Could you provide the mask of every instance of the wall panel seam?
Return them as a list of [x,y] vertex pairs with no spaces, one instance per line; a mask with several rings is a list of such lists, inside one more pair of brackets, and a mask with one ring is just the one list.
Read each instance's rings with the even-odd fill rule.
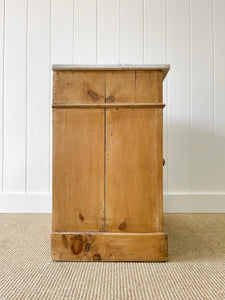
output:
[[28,22],[29,21],[28,14],[28,9],[29,1],[27,0],[26,3],[26,63],[26,75],[25,79],[26,83],[25,94],[25,133],[25,193],[27,193],[28,189],[28,139],[28,103],[27,99],[28,95],[28,75],[27,77],[28,69],[28,29],[29,31]]
[[52,0],[49,0],[49,42],[49,84],[49,174],[48,179],[49,177],[48,189],[51,194],[51,177],[52,169],[51,171],[52,161],[51,162],[52,154],[52,146],[51,148],[52,140],[52,129],[51,131],[52,125],[52,112],[50,108],[51,106],[52,99],[52,95],[51,90],[53,90],[52,87],[52,73],[51,69],[52,51]]
[[78,63],[78,51],[77,34],[77,18],[78,4],[78,0],[73,0],[74,5],[73,16],[73,25],[74,23],[73,30],[73,49],[74,63]]
[[96,1],[96,65],[98,62],[98,0],[94,0]]
[[73,23],[72,21],[73,31],[72,29],[73,33],[73,52],[72,59],[74,64],[75,62],[75,45],[74,47],[75,43],[75,27],[74,29],[75,23],[74,18],[75,14],[74,11],[75,7],[74,2],[76,0],[73,0]]
[[[166,82],[166,95],[167,99],[166,116],[166,132],[167,130],[166,137],[166,151],[168,160],[167,164],[166,173],[167,180],[166,182],[167,186],[166,188],[167,194],[169,191],[169,183],[168,179],[169,161],[169,124],[168,119],[169,121],[169,109],[168,111],[169,105],[169,98],[168,94],[169,88],[169,81],[167,77]],[[166,64],[168,61],[168,0],[165,0],[165,8],[166,12],[165,17],[166,15],[166,20],[165,25],[166,23],[165,34],[165,41],[166,45],[165,54]]]
[[142,23],[143,27],[143,60],[142,60],[144,64],[145,60],[145,0],[143,0],[143,25]]
[[190,61],[190,145],[190,166],[190,193],[192,193],[192,146],[192,129],[193,125],[192,116],[192,42],[191,25],[191,1],[193,0],[189,0],[189,35],[190,45],[189,49]]
[[215,191],[215,21],[214,4],[214,0],[212,0],[212,27],[213,25],[212,32],[213,52],[213,191]]
[[2,158],[1,156],[2,162],[2,171],[1,169],[2,176],[1,180],[2,188],[2,194],[4,191],[4,78],[5,60],[5,1],[7,0],[4,0],[3,3],[4,6],[3,11],[3,21],[2,19],[3,25],[3,33],[2,42],[3,40],[2,51],[3,55],[2,56],[2,93],[2,138],[1,136],[2,144]]
[[119,62],[122,63],[122,0],[119,0]]

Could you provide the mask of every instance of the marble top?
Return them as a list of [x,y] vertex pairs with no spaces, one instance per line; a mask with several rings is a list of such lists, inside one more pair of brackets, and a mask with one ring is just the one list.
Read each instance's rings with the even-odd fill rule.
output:
[[165,78],[170,68],[170,64],[85,64],[54,64],[52,65],[52,69],[53,71],[62,70],[162,70],[163,72],[163,78]]

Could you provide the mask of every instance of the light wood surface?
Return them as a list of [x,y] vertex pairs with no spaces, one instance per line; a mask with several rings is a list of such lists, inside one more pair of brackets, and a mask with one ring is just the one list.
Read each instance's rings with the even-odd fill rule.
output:
[[89,71],[91,72],[79,71],[75,72],[71,71],[55,71],[53,77],[53,102],[56,103],[101,103],[105,102],[105,73],[100,71]]
[[52,260],[94,261],[165,261],[167,257],[167,237],[163,232],[163,135],[163,118],[162,83],[164,74],[162,69],[124,68],[117,70],[116,66],[112,68],[90,67],[85,71],[84,67],[66,66],[61,69],[55,66],[53,88],[54,93],[53,114],[53,206],[52,229]]
[[53,260],[70,261],[167,261],[167,235],[163,233],[95,233],[89,232],[85,233],[79,232],[68,233],[70,232],[60,233],[55,233],[53,232],[51,237],[52,257]]
[[135,71],[131,70],[127,71],[107,71],[106,74],[106,101],[107,103],[120,102],[134,102],[134,98],[135,78]]
[[142,102],[151,103],[162,102],[162,87],[163,75],[162,71],[137,71],[132,70],[128,71],[106,71],[106,103],[123,102],[127,103],[138,102]]
[[78,110],[74,109],[69,110],[65,109],[54,109],[53,114],[53,209],[53,231],[102,231],[104,227],[104,109],[99,109]]
[[111,109],[106,111],[106,204],[105,208],[106,214],[105,225],[107,231],[149,232],[158,231],[162,231],[162,211],[159,199],[161,200],[162,176],[162,135],[158,133],[161,129],[159,119],[161,110],[154,108],[152,109]]
[[135,71],[135,85],[134,102],[145,102],[149,103],[162,102],[162,88],[163,76],[163,72],[159,70],[155,70],[157,71]]

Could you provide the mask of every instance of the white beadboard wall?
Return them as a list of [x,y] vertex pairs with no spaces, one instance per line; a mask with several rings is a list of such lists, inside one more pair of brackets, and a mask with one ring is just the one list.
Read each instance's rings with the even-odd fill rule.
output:
[[164,111],[164,155],[166,162],[164,169],[164,212],[225,212],[225,25],[225,0],[38,0],[0,0],[0,144],[0,212],[51,212],[51,101],[52,81],[51,64],[94,63],[168,63],[172,66],[164,85],[164,101],[167,105]]

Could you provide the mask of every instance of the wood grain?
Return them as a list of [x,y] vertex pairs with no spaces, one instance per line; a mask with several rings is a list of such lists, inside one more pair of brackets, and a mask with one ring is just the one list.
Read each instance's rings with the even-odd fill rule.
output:
[[84,233],[80,232],[66,233],[55,233],[53,232],[51,236],[51,245],[52,259],[62,261],[167,261],[167,235],[163,233],[94,233],[90,232]]
[[119,102],[131,103],[134,102],[153,103],[162,102],[162,87],[163,75],[162,71],[136,71],[132,70],[128,71],[106,71],[106,103]]
[[105,225],[106,231],[148,232],[158,231],[162,231],[162,170],[163,166],[162,161],[162,109],[153,108],[151,109],[111,109],[106,111],[106,190],[105,209],[106,213]]
[[53,135],[53,199],[52,260],[87,261],[165,261],[167,257],[167,237],[163,232],[163,150],[163,119],[162,86],[163,74],[162,70],[108,70],[90,71],[66,69],[54,71]]
[[135,77],[135,73],[132,69],[131,71],[107,71],[106,74],[106,103],[121,102],[134,102],[134,95]]
[[135,87],[134,98],[134,102],[145,102],[149,103],[162,102],[162,89],[163,75],[162,71],[136,71],[135,74]]
[[90,109],[86,110],[72,109],[53,109],[53,214],[52,225],[53,231],[101,231],[104,227],[104,109]]
[[53,75],[53,103],[104,103],[105,101],[105,71],[91,71],[87,72],[83,71],[55,71]]

